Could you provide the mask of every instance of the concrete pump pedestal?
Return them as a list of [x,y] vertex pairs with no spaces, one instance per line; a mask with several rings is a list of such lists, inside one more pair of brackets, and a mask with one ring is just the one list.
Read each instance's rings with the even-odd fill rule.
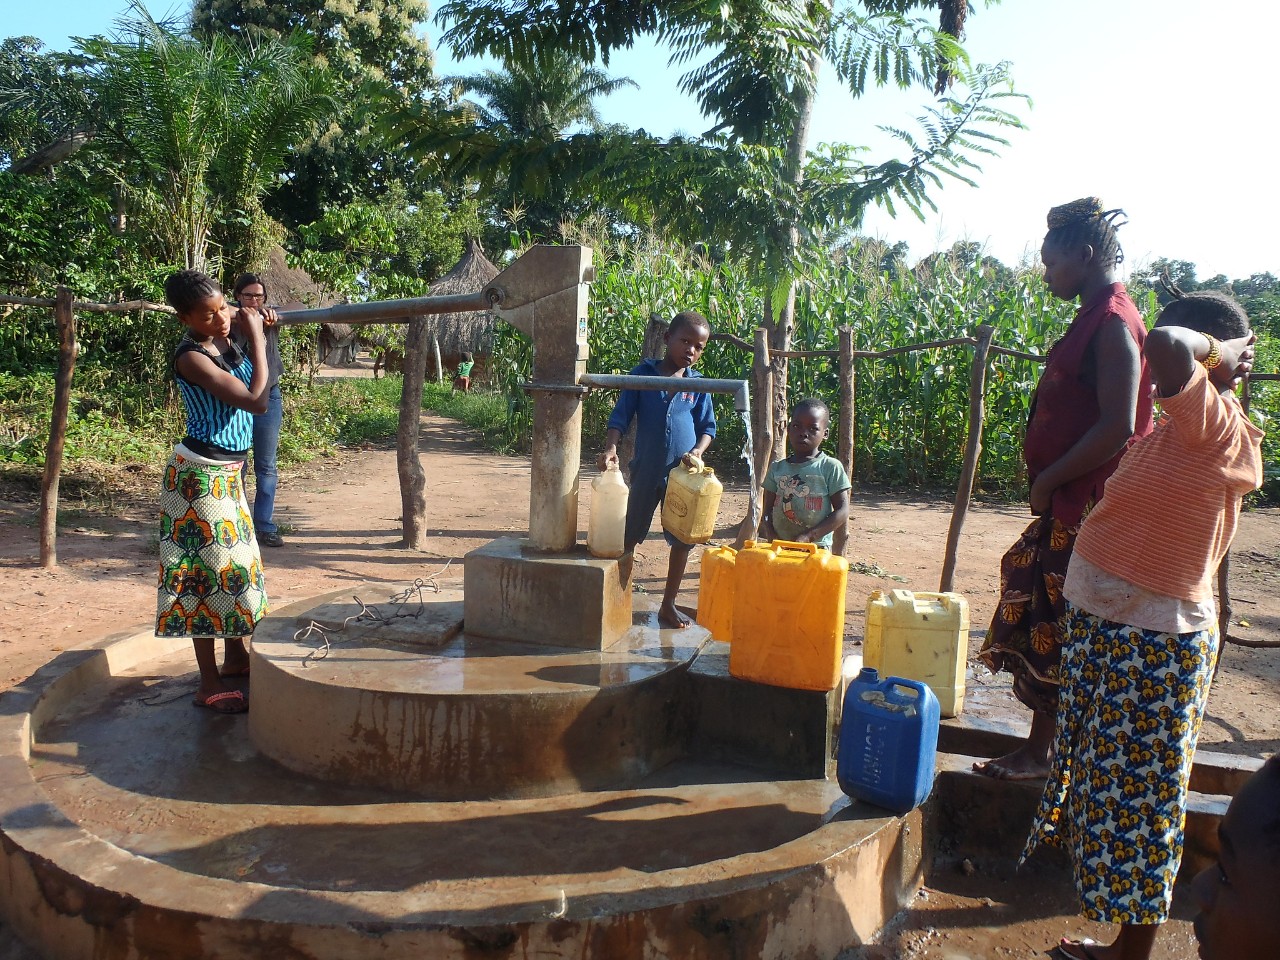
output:
[[617,642],[633,626],[630,582],[632,555],[617,559],[594,558],[581,546],[564,553],[536,552],[527,539],[501,538],[466,554],[465,620],[469,634],[480,636],[600,651]]
[[[848,801],[829,779],[775,779],[749,767],[687,759],[676,761],[630,788],[494,801],[426,802],[387,790],[327,783],[285,769],[253,747],[244,717],[217,717],[190,707],[195,685],[189,641],[157,640],[147,632],[64,654],[0,700],[0,909],[19,936],[56,960],[116,958],[253,960],[286,956],[299,960],[471,960],[476,957],[613,960],[831,957],[874,936],[921,883],[921,815],[896,817]],[[540,686],[590,687],[584,667],[527,651],[530,678]],[[261,678],[289,669],[261,655],[253,663],[252,712],[267,705]],[[665,658],[652,677],[688,671]],[[676,631],[662,631],[659,646],[682,642]],[[302,610],[286,610],[277,616],[291,625]],[[325,720],[302,713],[318,733]],[[644,680],[619,687],[639,692]]]
[[[688,725],[683,693],[688,665],[708,633],[695,626],[671,640],[650,627],[632,626],[606,651],[534,644],[476,635],[462,628],[460,603],[428,595],[423,618],[402,617],[387,624],[350,623],[342,632],[330,631],[331,647],[318,657],[315,639],[293,639],[310,622],[337,626],[360,612],[358,604],[329,596],[264,621],[252,644],[253,699],[249,719],[250,738],[262,753],[288,768],[328,782],[389,789],[437,800],[470,800],[533,796],[630,785],[680,756]],[[598,581],[604,560],[589,566]]]

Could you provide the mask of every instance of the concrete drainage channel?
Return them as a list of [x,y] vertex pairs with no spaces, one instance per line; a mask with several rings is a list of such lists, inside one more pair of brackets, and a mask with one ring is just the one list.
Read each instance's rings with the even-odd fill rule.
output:
[[[255,701],[294,702],[294,716],[263,711],[258,722],[296,727],[296,736],[278,736],[270,758],[250,740],[243,719],[193,715],[188,643],[135,634],[65,654],[0,700],[0,906],[8,924],[43,956],[62,958],[190,958],[597,957],[854,957],[909,902],[930,869],[953,869],[958,860],[1015,857],[1039,787],[993,781],[970,774],[967,753],[991,755],[1000,733],[950,721],[943,727],[941,773],[927,808],[900,818],[845,800],[829,776],[831,695],[745,685],[727,676],[724,649],[654,631],[610,652],[546,650],[504,663],[501,650],[450,657],[457,635],[416,657],[437,660],[433,676],[450,677],[451,692],[428,688],[406,668],[396,643],[349,641],[327,667],[298,665],[310,650],[289,649],[286,626],[334,598],[321,598],[282,614],[254,657]],[[360,785],[380,754],[333,756],[335,740],[320,735],[346,708],[383,723],[396,712],[396,683],[441,746],[419,758],[413,784]],[[1197,767],[1184,872],[1193,872],[1214,852],[1216,820],[1252,765],[1204,757]],[[288,692],[288,684],[318,683],[344,659],[359,663],[365,689],[382,690],[382,712]],[[458,729],[511,773],[509,796],[492,800],[493,781],[468,782],[446,730],[431,717],[470,715]],[[516,749],[520,730],[541,724],[566,747],[534,756]],[[528,702],[517,727],[484,721],[486,708],[508,713],[513,696]],[[484,667],[485,684],[469,681],[463,662]],[[638,737],[659,718],[665,739]],[[457,777],[436,791],[432,779],[448,769]],[[591,765],[573,759],[594,739]],[[318,774],[342,768],[353,775],[320,779]],[[613,786],[592,778],[603,765]],[[421,698],[463,698],[433,706]]]

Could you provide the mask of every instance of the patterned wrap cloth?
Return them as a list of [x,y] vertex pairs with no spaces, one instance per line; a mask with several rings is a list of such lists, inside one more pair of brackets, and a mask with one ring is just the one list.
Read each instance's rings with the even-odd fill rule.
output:
[[268,610],[261,558],[241,479],[242,461],[217,463],[175,451],[165,470],[162,488],[159,547],[160,555],[156,636],[233,638],[250,635]]
[[1058,711],[1058,688],[1066,602],[1062,591],[1080,524],[1066,526],[1048,513],[1036,518],[1000,561],[1000,599],[980,656],[993,672],[1002,668],[1012,674],[1014,694],[1024,705],[1050,716]]
[[1040,844],[1066,846],[1070,851],[1082,913],[1092,920],[1120,924],[1154,924],[1166,921],[1182,853],[1189,775],[1219,648],[1217,624],[1193,633],[1165,633],[1107,621],[1068,604],[1056,744],[1052,767],[1023,859]]

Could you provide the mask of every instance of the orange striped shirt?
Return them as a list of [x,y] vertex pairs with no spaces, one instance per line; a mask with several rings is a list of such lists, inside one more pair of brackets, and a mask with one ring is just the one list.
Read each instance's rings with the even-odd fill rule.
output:
[[1220,395],[1199,363],[1194,373],[1179,394],[1159,400],[1164,414],[1153,433],[1131,446],[1105,487],[1105,496],[1083,522],[1073,551],[1102,570],[1165,596],[1194,601],[1212,598],[1210,579],[1234,538],[1242,496],[1262,484],[1261,430],[1250,421],[1233,395]]

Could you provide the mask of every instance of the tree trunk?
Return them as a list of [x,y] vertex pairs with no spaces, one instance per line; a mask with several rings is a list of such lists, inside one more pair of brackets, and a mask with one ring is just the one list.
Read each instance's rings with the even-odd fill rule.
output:
[[[776,352],[790,350],[794,328],[796,285],[792,275],[799,238],[798,227],[793,221],[779,224],[779,252],[781,256],[781,274],[770,279],[770,296],[766,304],[765,321],[772,358],[773,386],[773,460],[781,459],[786,453],[785,445],[786,429],[789,418],[788,385],[788,359]],[[812,81],[808,90],[797,88],[794,94],[795,123],[788,141],[786,159],[788,179],[797,190],[804,179],[804,162],[815,101],[818,60],[816,52],[805,57]],[[775,289],[782,294],[775,298]]]
[[404,375],[397,433],[397,463],[402,505],[402,544],[408,549],[423,550],[426,546],[425,474],[418,449],[422,400],[426,368],[428,323],[425,317],[416,317],[409,321],[406,336],[404,362]]
[[985,418],[985,388],[989,353],[994,333],[994,326],[983,324],[977,328],[977,343],[971,368],[968,431],[964,456],[945,547],[939,592],[950,592],[952,588],[960,538],[975,483],[982,446],[981,442]]
[[44,472],[41,489],[40,516],[40,565],[49,570],[57,566],[56,531],[60,478],[69,413],[69,402],[77,349],[76,329],[72,293],[67,287],[57,286],[54,315],[59,341],[59,356],[49,437],[46,448]]

